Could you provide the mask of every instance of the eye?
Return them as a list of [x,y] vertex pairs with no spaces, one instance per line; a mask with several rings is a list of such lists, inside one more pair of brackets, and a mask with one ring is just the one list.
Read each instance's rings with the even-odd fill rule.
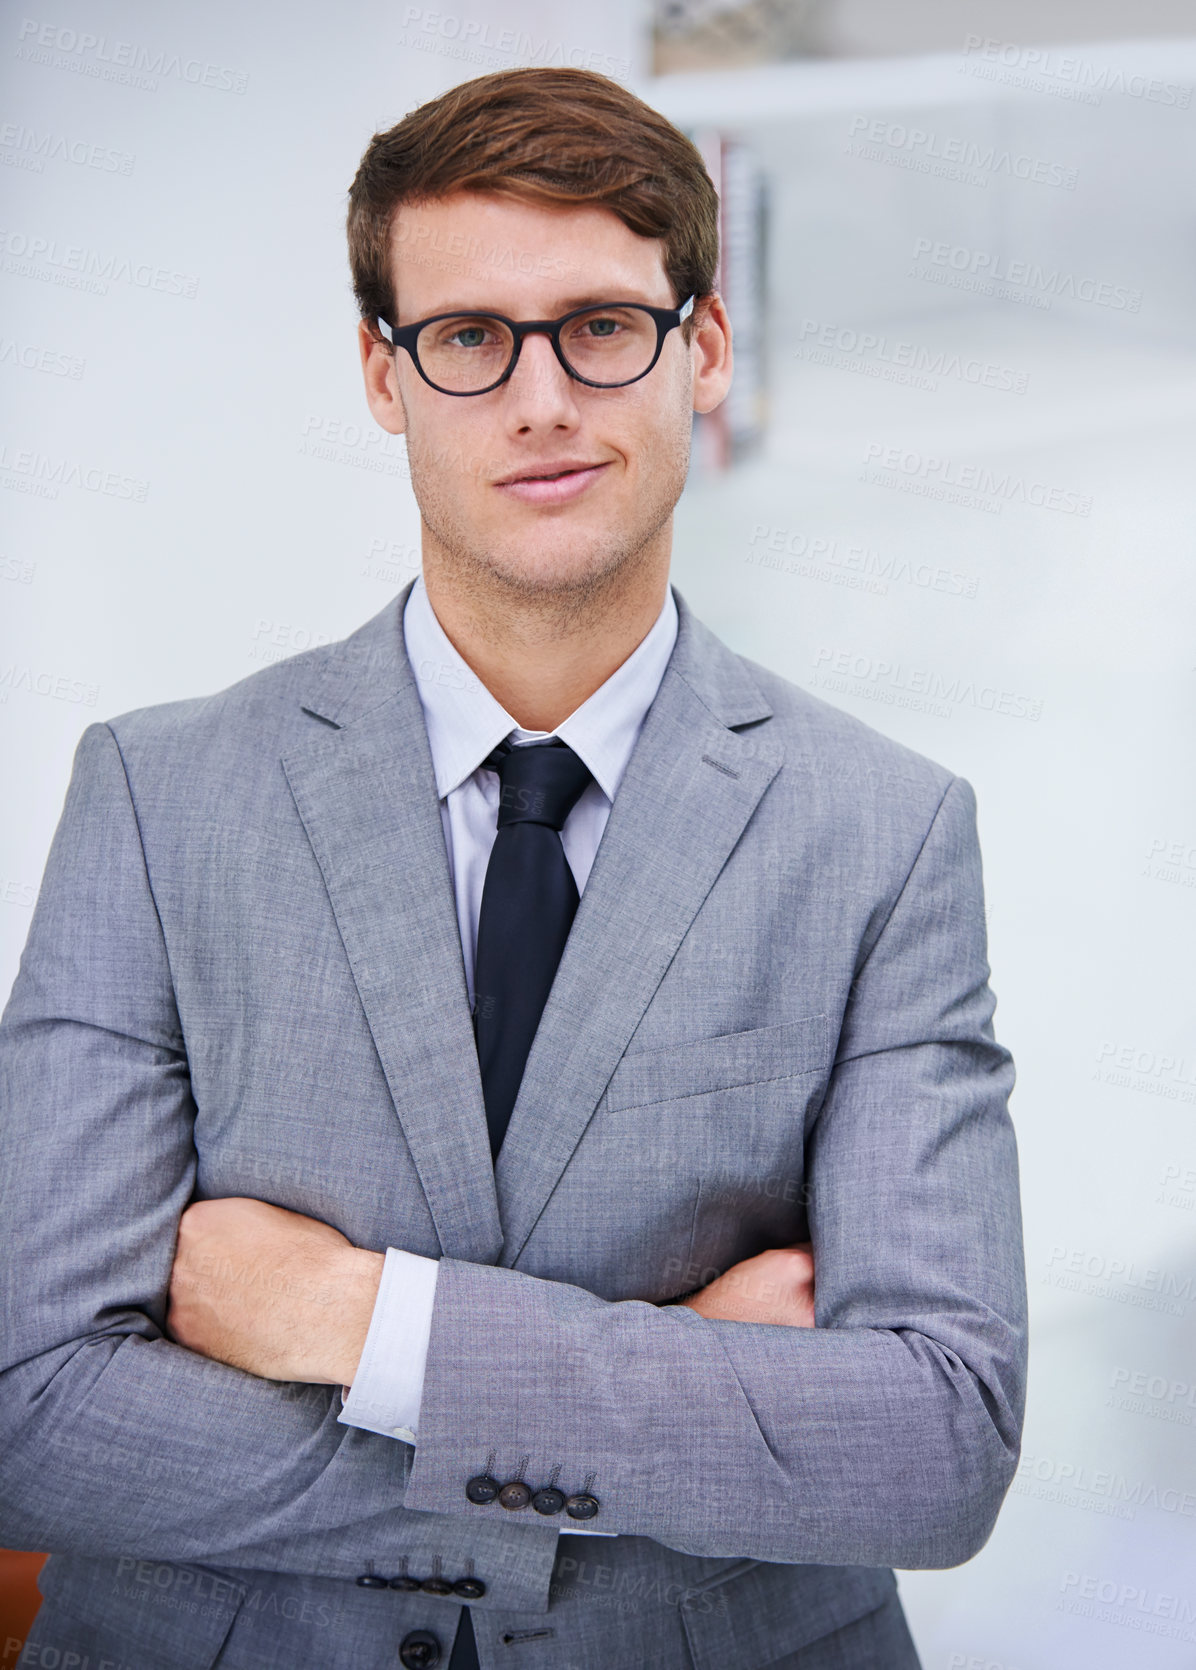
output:
[[483,345],[486,337],[486,332],[483,326],[476,324],[461,325],[452,331],[448,339],[451,343],[464,348],[475,348]]
[[587,319],[584,328],[592,335],[596,337],[610,337],[619,329],[619,322],[610,316]]

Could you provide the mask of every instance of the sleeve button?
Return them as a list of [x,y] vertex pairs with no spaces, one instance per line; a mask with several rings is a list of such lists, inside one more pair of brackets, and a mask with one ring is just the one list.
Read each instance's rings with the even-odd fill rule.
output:
[[411,1632],[404,1637],[399,1647],[399,1660],[406,1670],[433,1670],[440,1662],[442,1654],[439,1639],[432,1631],[419,1629]]

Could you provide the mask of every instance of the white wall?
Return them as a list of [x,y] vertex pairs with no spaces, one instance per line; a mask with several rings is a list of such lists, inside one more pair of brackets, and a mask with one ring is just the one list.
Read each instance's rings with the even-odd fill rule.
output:
[[[1035,1337],[1024,1467],[988,1548],[964,1569],[901,1578],[927,1670],[1190,1667],[1196,1642],[1196,1391],[1196,1065],[1190,956],[1196,893],[1196,808],[1192,791],[1194,342],[1191,198],[1196,44],[1066,47],[1035,89],[1015,54],[801,66],[643,85],[678,120],[720,120],[757,144],[772,173],[772,427],[766,454],[726,478],[693,480],[678,515],[674,580],[726,641],[966,775],[980,796],[999,1034],[1013,1049]],[[15,796],[0,839],[2,989],[13,975],[79,732],[95,718],[225,686],[270,658],[343,635],[378,609],[415,568],[419,526],[397,444],[371,427],[360,389],[342,230],[345,191],[369,134],[457,79],[538,56],[639,75],[647,62],[641,14],[550,5],[316,8],[156,7],[76,1],[26,23],[14,12],[0,26],[6,204],[0,227],[0,384],[9,400],[0,465],[7,514],[0,542],[0,732]],[[1029,274],[1013,300],[962,286],[1000,264]],[[38,46],[40,26],[103,36],[96,46]],[[120,80],[119,60],[162,54],[144,86]],[[115,272],[101,290],[73,287],[79,260]],[[979,148],[963,181],[933,171],[970,143]]]
[[[692,483],[679,515],[675,580],[731,644],[967,776],[979,794],[998,1034],[1014,1051],[1033,1340],[1022,1469],[988,1547],[960,1571],[901,1575],[901,1588],[927,1670],[1116,1670],[1196,1664],[1196,1036],[1191,948],[1196,918],[1196,796],[1193,792],[1196,586],[1196,359],[1191,193],[1196,43],[1058,49],[1038,90],[1023,87],[1024,68],[962,53],[918,60],[797,66],[661,83],[659,101],[676,118],[717,110],[769,159],[774,192],[771,286],[774,424],[764,456],[725,481]],[[1020,280],[1005,297],[962,286],[998,272]]]
[[[418,561],[418,516],[403,474],[403,446],[374,427],[363,400],[343,229],[347,190],[370,135],[458,80],[528,61],[576,63],[627,79],[643,62],[639,23],[625,4],[588,19],[534,0],[428,6],[361,3],[334,11],[308,0],[279,9],[231,3],[143,8],[123,0],[76,0],[0,18],[0,142],[6,205],[0,217],[0,387],[9,400],[0,465],[6,515],[0,541],[0,733],[21,805],[0,836],[3,990],[11,981],[78,736],[87,723],[142,705],[220,689],[270,659],[346,633],[381,607]],[[79,289],[78,265],[125,275]]]

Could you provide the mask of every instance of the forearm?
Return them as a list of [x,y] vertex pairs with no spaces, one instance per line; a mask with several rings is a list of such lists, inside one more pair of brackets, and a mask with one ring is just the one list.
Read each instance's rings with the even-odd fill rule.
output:
[[0,1496],[5,1505],[2,1533],[7,1546],[214,1563],[355,1577],[367,1558],[381,1559],[403,1547],[399,1513],[412,1451],[406,1445],[367,1438],[338,1423],[339,1389],[272,1382],[200,1357],[167,1340],[130,1332],[73,1342],[9,1369],[0,1382],[3,1421]]
[[772,1561],[931,1567],[959,1564],[983,1542],[1014,1471],[1018,1420],[946,1348],[924,1334],[880,1328],[804,1329],[705,1320],[687,1308],[601,1300],[579,1288],[447,1258],[441,1265],[418,1444],[404,1502],[412,1509],[466,1515],[471,1522],[510,1517],[500,1506],[468,1503],[464,1483],[495,1451],[495,1478],[510,1479],[526,1455],[525,1479],[535,1490],[560,1463],[559,1488],[580,1491],[591,1473],[604,1529],[652,1538],[685,1553]]

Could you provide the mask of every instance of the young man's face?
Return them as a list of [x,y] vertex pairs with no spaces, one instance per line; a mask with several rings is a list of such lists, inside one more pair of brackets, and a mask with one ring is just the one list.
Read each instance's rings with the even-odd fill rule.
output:
[[[592,388],[567,375],[545,334],[528,335],[511,378],[490,392],[460,398],[438,391],[421,379],[409,355],[360,333],[369,404],[380,425],[407,438],[412,484],[425,526],[425,556],[526,593],[583,593],[630,564],[668,557],[670,518],[686,477],[693,412],[712,410],[730,384],[730,333],[721,301],[714,298],[687,345],[678,327],[667,334],[656,366],[627,387]],[[450,311],[498,313],[515,320],[553,319],[589,303],[637,302],[670,309],[676,304],[663,268],[661,241],[637,237],[609,209],[540,206],[505,197],[459,192],[421,207],[400,207],[391,237],[398,326]],[[575,471],[557,487],[521,486],[511,480],[566,470]]]

